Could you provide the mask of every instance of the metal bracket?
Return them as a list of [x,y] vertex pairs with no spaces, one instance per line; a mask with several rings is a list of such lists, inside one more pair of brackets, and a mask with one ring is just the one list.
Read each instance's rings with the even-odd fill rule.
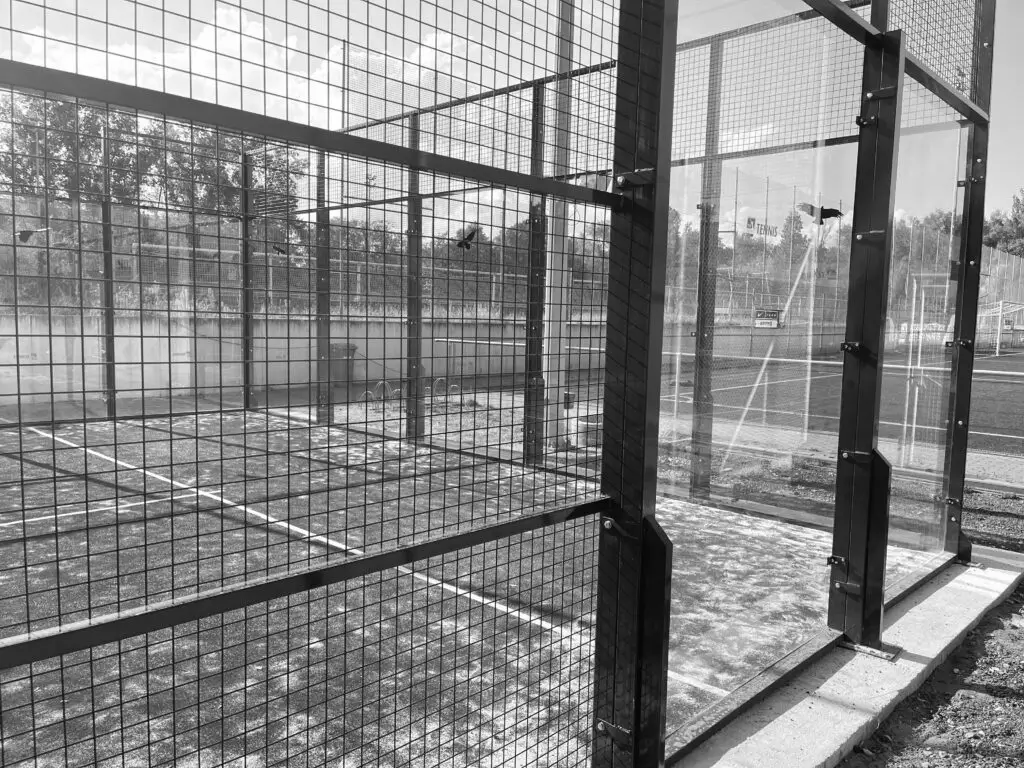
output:
[[635,187],[641,187],[653,185],[656,179],[656,172],[654,168],[647,168],[621,174],[616,177],[616,186],[623,190]]
[[884,99],[895,98],[898,92],[898,88],[895,86],[887,86],[870,91],[865,94],[865,98],[870,101]]
[[948,347],[956,346],[968,349],[972,348],[973,342],[969,339],[956,339],[954,340],[945,342],[945,346]]
[[872,115],[867,117],[861,116],[857,116],[855,120],[857,125],[861,127],[868,127],[877,125],[878,121],[877,116]]
[[856,644],[845,640],[839,640],[837,646],[848,650],[882,659],[887,661],[894,662],[903,649],[897,646],[882,644],[880,648],[874,648],[869,646]]
[[944,499],[944,503],[949,506],[953,506],[962,507],[962,499],[957,498],[953,497],[947,497]]
[[859,242],[884,240],[887,233],[887,230],[870,230],[868,231],[856,233],[855,240]]
[[860,342],[843,341],[840,345],[841,352],[842,351],[857,355],[861,354],[865,349]]
[[610,737],[615,745],[621,749],[632,750],[632,735],[629,730],[618,726],[601,719],[597,719],[595,726],[595,730],[601,735]]
[[826,561],[826,566],[834,566],[847,567],[847,562],[846,558],[840,555],[830,555]]
[[853,582],[846,582],[836,581],[832,583],[833,588],[841,592],[858,597],[862,595],[863,591],[861,585]]
[[602,525],[605,530],[617,532],[622,537],[635,541],[639,538],[629,533],[613,519],[609,517],[605,517],[602,521]]
[[870,464],[873,459],[873,454],[869,451],[855,451],[843,450],[840,454],[843,459],[856,464]]

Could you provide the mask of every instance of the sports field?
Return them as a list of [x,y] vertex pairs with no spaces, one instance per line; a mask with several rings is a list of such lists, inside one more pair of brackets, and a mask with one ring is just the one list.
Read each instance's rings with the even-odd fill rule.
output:
[[[286,761],[325,759],[341,765],[498,764],[504,756],[497,743],[518,754],[529,741],[538,765],[582,765],[588,761],[597,521],[589,518],[440,557],[106,646],[0,673],[5,760],[39,757],[41,764],[189,765],[207,756],[226,761],[261,753]],[[309,410],[194,414],[162,418],[0,429],[0,479],[6,491],[0,503],[0,630],[4,637],[140,608],[391,548],[547,507],[559,508],[596,497],[598,487],[586,473],[530,468],[508,459],[510,393],[494,392],[446,403],[431,416],[437,437],[455,436],[459,445],[414,445],[397,437],[398,406],[363,404],[338,407],[334,427],[302,420]],[[694,506],[665,497],[659,517],[675,544],[669,724],[672,731],[821,627],[826,599],[824,559],[831,542],[827,530]],[[903,550],[889,561],[891,579],[927,566],[931,555]]]

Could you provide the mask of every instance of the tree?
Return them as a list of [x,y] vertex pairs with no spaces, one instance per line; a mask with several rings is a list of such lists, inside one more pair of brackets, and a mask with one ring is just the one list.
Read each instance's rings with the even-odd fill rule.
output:
[[1010,210],[1006,212],[999,210],[995,211],[985,223],[983,238],[984,244],[1018,256],[1024,256],[1024,187],[1014,196]]

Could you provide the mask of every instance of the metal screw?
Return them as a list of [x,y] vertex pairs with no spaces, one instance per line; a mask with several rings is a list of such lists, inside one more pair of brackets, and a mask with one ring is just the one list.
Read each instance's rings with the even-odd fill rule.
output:
[[847,451],[843,451],[842,455],[844,459],[849,459],[850,455],[851,454]]
[[991,46],[991,43],[987,41],[983,42],[983,47],[987,49],[988,48]]
[[[613,522],[609,519],[610,520],[605,520],[603,523],[603,527],[607,530],[611,530],[613,527]],[[601,728],[601,726],[599,723],[599,728]]]
[[964,422],[962,419],[957,421],[957,425],[962,427],[963,425],[964,427]]
[[977,163],[983,163],[984,161],[984,159],[980,157],[976,158],[976,160]]
[[604,722],[599,721],[596,725],[596,730],[602,733],[606,731],[606,727]]
[[957,522],[957,520],[955,516],[951,516],[950,519],[951,522]]
[[874,93],[872,92],[867,92],[866,96],[868,99],[872,99],[874,95]]
[[969,260],[969,265],[971,266],[975,266],[976,263],[975,260],[971,260],[970,262]]
[[841,584],[839,581],[835,581],[837,582],[834,582],[834,587],[835,589],[839,589],[841,588]]
[[624,186],[626,183],[626,177],[623,175],[621,175],[617,177],[617,184],[620,186]]
[[862,234],[858,234],[857,236],[856,234],[856,240],[861,241],[863,240],[863,236]]

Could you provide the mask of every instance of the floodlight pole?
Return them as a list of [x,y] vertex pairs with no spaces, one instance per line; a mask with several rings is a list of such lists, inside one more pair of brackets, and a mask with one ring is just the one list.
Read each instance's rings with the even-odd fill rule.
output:
[[115,312],[115,295],[112,224],[112,204],[110,190],[109,148],[106,133],[106,126],[104,126],[103,137],[103,165],[104,183],[103,196],[101,200],[101,223],[103,258],[103,272],[104,364],[104,396],[107,418],[114,419],[117,414],[116,396],[117,392],[116,377]]
[[[977,327],[978,297],[981,279],[989,132],[988,124],[972,123],[969,127],[964,185],[965,196],[958,270],[955,319],[952,346],[952,363],[944,465],[945,549],[963,560],[970,560],[972,544],[961,529],[970,418],[970,405]],[[976,7],[976,36],[974,42],[976,68],[974,100],[985,110],[990,107],[996,0],[979,0]],[[996,339],[1002,334],[1001,320]]]
[[[533,193],[530,198],[529,221],[526,330],[523,449],[525,463],[533,464],[543,460],[545,393],[544,368],[544,310],[546,267],[546,195]],[[544,127],[543,123],[545,88],[543,84],[535,84],[533,88],[531,123],[531,175],[542,176],[544,172]]]

